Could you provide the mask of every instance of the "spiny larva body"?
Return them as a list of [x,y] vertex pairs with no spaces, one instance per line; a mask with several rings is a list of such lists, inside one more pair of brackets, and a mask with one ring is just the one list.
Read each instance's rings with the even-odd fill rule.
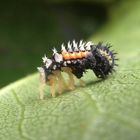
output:
[[[93,44],[91,41],[87,42],[83,42],[82,40],[79,42],[75,42],[75,40],[71,42],[69,41],[66,45],[62,44],[61,46],[61,50],[59,53],[54,47],[53,52],[53,53],[51,58],[47,58],[46,55],[41,59],[43,59],[43,63],[42,67],[38,67],[38,70],[40,74],[40,99],[44,99],[44,90],[45,84],[51,85],[50,86],[50,88],[52,96],[55,97],[56,89],[56,85],[58,85],[58,89],[57,90],[60,95],[64,90],[69,89],[74,89],[74,76],[80,79],[83,75],[88,69],[93,70],[93,71],[98,78],[106,78],[114,69],[115,64],[115,60],[117,60],[115,57],[116,52],[115,54],[114,52],[109,50],[111,46],[109,44],[105,44],[105,45],[100,42],[97,44]],[[65,72],[69,75],[69,80],[67,84],[65,80],[62,75],[61,72]],[[85,84],[84,83],[81,79],[80,82],[83,86]]]

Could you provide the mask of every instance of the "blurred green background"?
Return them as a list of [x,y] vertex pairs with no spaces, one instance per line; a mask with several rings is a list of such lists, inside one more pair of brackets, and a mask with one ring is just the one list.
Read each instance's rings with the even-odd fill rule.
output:
[[86,40],[92,36],[101,29],[104,24],[109,20],[110,8],[121,1],[109,0],[71,0],[67,1],[63,0],[20,0],[21,1],[15,0],[12,1],[8,0],[4,0],[0,2],[0,88],[16,80],[29,74],[37,71],[36,67],[41,65],[41,58],[45,53],[50,55],[51,51],[50,51],[53,47],[60,48],[61,43],[66,42],[73,39],[77,40],[82,39]]

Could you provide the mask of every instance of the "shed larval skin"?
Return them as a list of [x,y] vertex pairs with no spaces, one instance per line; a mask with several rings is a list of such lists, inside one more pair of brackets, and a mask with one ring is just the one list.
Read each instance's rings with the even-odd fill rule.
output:
[[[70,40],[66,45],[62,44],[61,46],[61,50],[59,53],[54,47],[52,57],[48,58],[47,59],[46,55],[42,58],[43,62],[42,66],[37,68],[40,74],[40,82],[39,93],[40,99],[44,99],[44,88],[47,83],[50,87],[50,91],[52,96],[55,97],[56,95],[56,90],[60,95],[63,91],[68,90],[73,90],[75,87],[75,78],[79,79],[82,86],[86,85],[82,79],[84,73],[89,69],[93,71],[98,78],[102,78],[103,79],[107,77],[113,70],[114,72],[114,66],[118,65],[114,63],[117,59],[115,57],[116,53],[110,50],[111,45],[109,44],[104,44],[100,42],[97,44],[95,44],[90,41],[86,42],[82,41],[77,42],[76,43],[74,39],[71,43]],[[68,74],[68,78],[67,80],[62,76],[62,72],[64,72]]]

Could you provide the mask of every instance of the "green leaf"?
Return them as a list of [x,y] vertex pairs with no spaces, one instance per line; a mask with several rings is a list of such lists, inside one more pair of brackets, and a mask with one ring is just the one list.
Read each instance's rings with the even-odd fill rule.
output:
[[140,20],[139,16],[140,12],[140,1],[125,1],[120,5],[116,6],[112,12],[111,18],[109,24],[93,39],[97,41],[102,40],[106,42],[110,42],[113,44],[113,48],[118,51],[120,60],[118,63],[121,65],[117,68],[117,72],[115,73],[106,80],[102,81],[97,79],[90,70],[84,77],[86,84],[83,88],[79,86],[73,91],[69,91],[53,99],[50,95],[49,87],[46,87],[46,91],[45,100],[39,100],[38,93],[39,78],[38,74],[31,75],[4,88],[0,92],[0,140],[72,140],[126,140],[130,140],[139,139],[140,135],[140,85],[139,87],[140,79],[140,53],[139,42],[140,30],[139,26]]

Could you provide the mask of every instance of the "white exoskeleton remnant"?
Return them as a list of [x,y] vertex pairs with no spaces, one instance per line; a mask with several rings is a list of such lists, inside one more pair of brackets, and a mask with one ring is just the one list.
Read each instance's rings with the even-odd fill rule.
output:
[[[57,91],[60,95],[63,91],[68,90],[73,90],[75,87],[75,78],[76,78],[80,79],[80,83],[83,87],[85,85],[84,81],[81,80],[81,79],[88,69],[92,70],[98,78],[102,78],[103,79],[107,77],[108,75],[114,71],[114,66],[118,66],[114,62],[118,59],[114,56],[117,54],[113,51],[109,50],[111,46],[110,44],[104,44],[100,42],[97,44],[92,43],[91,41],[85,42],[81,39],[80,42],[76,42],[74,39],[71,43],[69,40],[65,47],[64,42],[61,46],[61,50],[59,53],[54,47],[53,52],[53,53],[51,58],[47,58],[46,55],[41,59],[43,59],[43,63],[42,67],[37,68],[40,74],[40,80],[39,93],[40,99],[44,99],[44,92],[45,86],[46,84],[50,86],[50,90],[52,97],[55,97]],[[68,76],[67,80],[63,77],[61,72],[65,72]]]

